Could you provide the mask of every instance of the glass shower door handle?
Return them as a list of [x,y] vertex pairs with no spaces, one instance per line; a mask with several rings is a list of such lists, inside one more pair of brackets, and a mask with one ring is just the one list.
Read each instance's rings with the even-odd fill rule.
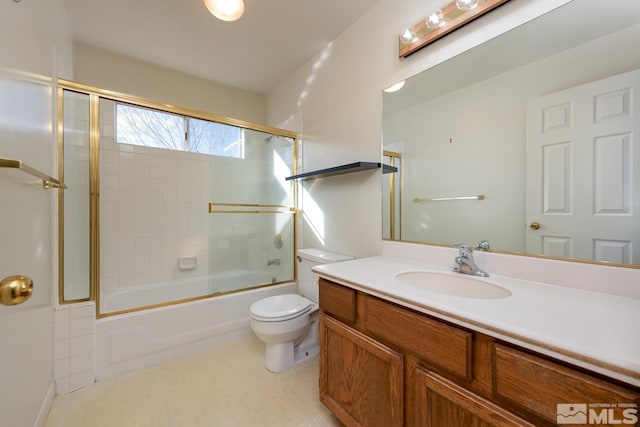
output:
[[4,305],[15,305],[20,304],[29,299],[33,291],[33,282],[29,277],[20,275],[13,275],[5,278],[0,281],[0,303]]

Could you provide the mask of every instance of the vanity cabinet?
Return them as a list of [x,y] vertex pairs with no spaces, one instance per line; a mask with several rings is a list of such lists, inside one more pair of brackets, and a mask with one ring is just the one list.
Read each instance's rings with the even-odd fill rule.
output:
[[376,425],[394,427],[401,427],[403,423],[403,355],[381,344],[361,333],[329,317],[322,315],[320,321],[322,348],[320,385],[322,402],[344,423],[351,426],[371,426]]
[[[462,327],[351,288],[320,278],[320,399],[346,426],[479,426],[557,426],[559,404],[623,404],[629,407],[640,404],[640,390],[498,340],[484,334]],[[622,408],[609,415],[610,419],[598,412],[601,425],[622,424]]]
[[415,425],[424,426],[458,426],[481,427],[498,426],[502,427],[523,426],[534,426],[497,405],[438,375],[421,368],[417,368],[416,377],[417,390],[416,407],[416,420]]
[[[499,343],[494,343],[493,389],[496,400],[508,404],[512,404],[537,415],[553,424],[557,423],[558,411],[557,404],[591,403],[600,404],[640,404],[640,396],[638,392],[568,367],[551,360]],[[607,408],[596,408],[600,421],[608,420],[603,424],[622,424],[623,418],[621,409],[617,409],[610,413]],[[602,409],[605,409],[606,415],[602,415]]]

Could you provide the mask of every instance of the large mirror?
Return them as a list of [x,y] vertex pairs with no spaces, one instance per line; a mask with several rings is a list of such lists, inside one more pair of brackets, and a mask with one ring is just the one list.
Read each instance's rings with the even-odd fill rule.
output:
[[637,112],[640,107],[640,2],[636,0],[576,0],[407,80],[401,91],[384,94],[383,147],[385,164],[393,161],[399,172],[383,175],[383,238],[442,245],[473,244],[486,240],[493,250],[640,266],[640,117]]

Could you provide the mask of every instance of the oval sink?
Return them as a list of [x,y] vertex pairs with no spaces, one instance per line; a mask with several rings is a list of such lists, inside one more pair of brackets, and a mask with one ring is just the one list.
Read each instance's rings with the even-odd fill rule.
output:
[[466,275],[455,273],[450,273],[426,271],[411,271],[397,274],[396,278],[400,283],[418,288],[424,290],[460,297],[494,299],[507,297],[511,295],[510,291],[504,288],[473,276]]

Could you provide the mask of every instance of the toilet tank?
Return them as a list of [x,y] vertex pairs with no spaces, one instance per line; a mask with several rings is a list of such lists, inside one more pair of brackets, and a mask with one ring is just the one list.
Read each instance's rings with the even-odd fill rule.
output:
[[353,257],[317,249],[310,248],[308,249],[300,249],[297,251],[298,269],[298,281],[299,293],[313,301],[318,302],[318,294],[319,290],[318,285],[318,275],[311,271],[312,267],[319,265],[345,261],[354,259]]

